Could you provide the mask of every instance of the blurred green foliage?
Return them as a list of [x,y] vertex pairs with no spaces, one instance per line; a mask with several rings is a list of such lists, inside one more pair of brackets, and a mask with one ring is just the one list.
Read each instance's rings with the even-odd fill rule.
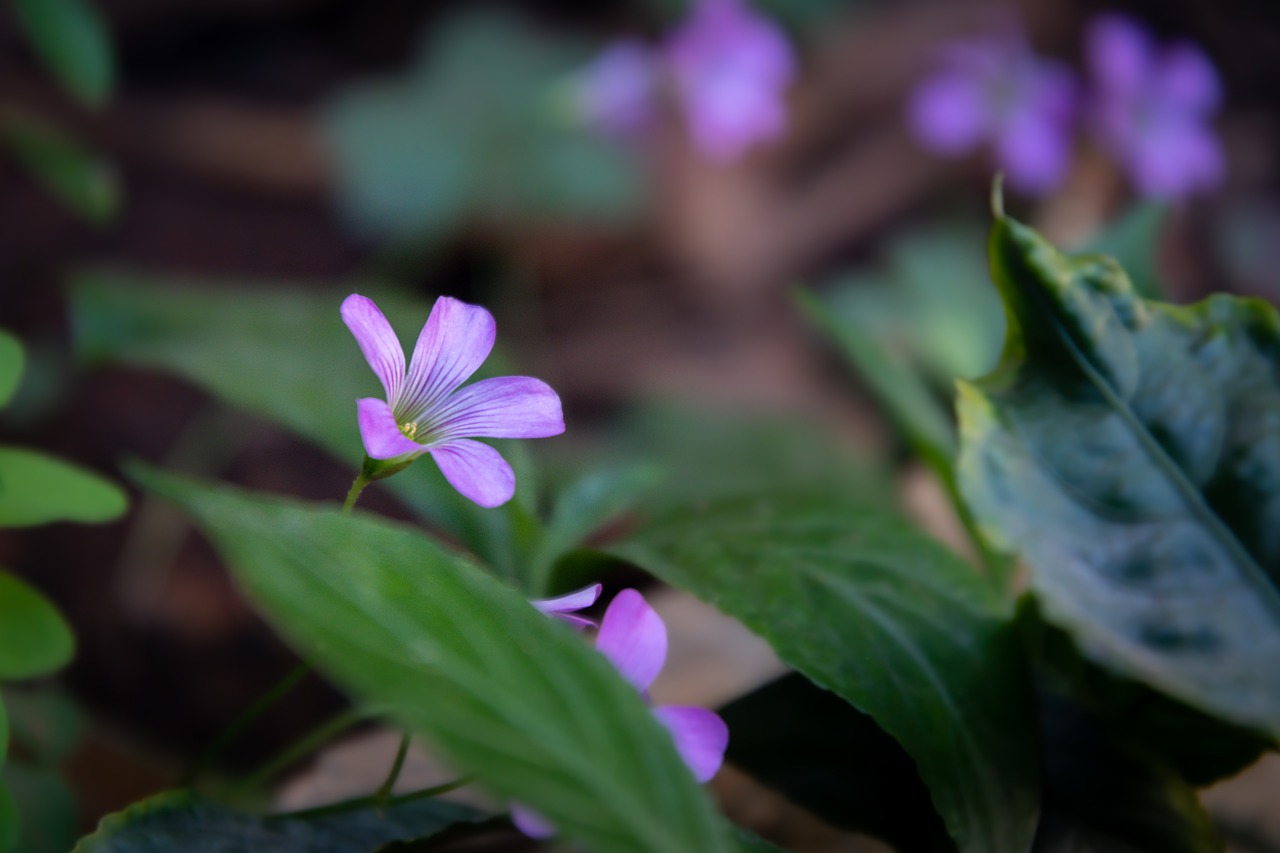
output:
[[18,20],[38,54],[66,88],[87,105],[99,108],[108,100],[114,84],[115,68],[112,43],[104,20],[89,0],[13,0],[12,7]]
[[119,178],[114,168],[67,133],[43,119],[11,107],[4,107],[0,112],[0,139],[12,154],[47,190],[71,209],[89,221],[100,224],[110,221],[119,210],[122,194]]

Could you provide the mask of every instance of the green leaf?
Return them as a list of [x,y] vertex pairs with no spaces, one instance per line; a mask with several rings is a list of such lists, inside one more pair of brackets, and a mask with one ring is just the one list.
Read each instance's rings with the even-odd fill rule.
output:
[[360,697],[431,737],[461,768],[477,774],[500,793],[534,807],[568,834],[602,850],[713,851],[730,849],[725,830],[675,750],[669,735],[648,711],[639,695],[572,631],[537,612],[522,596],[412,529],[361,515],[342,516],[334,506],[310,506],[195,485],[153,473],[138,473],[147,486],[189,509],[220,548],[248,593],[303,654]]
[[1158,267],[1158,238],[1169,216],[1170,208],[1166,205],[1146,203],[1134,207],[1118,218],[1080,249],[1081,253],[1111,256],[1126,272],[1136,292],[1145,298],[1157,299],[1165,295]]
[[316,816],[306,814],[261,816],[239,812],[188,791],[174,791],[149,798],[102,819],[96,832],[81,839],[74,849],[75,853],[149,853],[153,851],[183,850],[192,853],[234,853],[251,850],[287,850],[291,853],[365,853],[393,842],[426,839],[458,823],[480,821],[486,816],[468,807],[437,799],[393,800],[381,815],[373,806]]
[[5,853],[15,849],[18,842],[20,829],[19,814],[13,800],[2,779],[0,779],[0,853]]
[[965,851],[1025,851],[1034,830],[1038,806],[1039,770],[1028,685],[1004,605],[969,565],[895,515],[851,501],[772,491],[685,507],[654,520],[613,551],[716,606],[767,640],[785,663],[872,716],[914,759],[951,834]]
[[0,779],[7,788],[21,817],[17,847],[23,853],[65,853],[75,845],[77,835],[78,807],[74,794],[66,782],[55,772],[46,768],[38,768],[15,762],[4,767],[0,774]]
[[21,344],[15,337],[0,329],[0,407],[4,406],[11,400],[21,381],[24,364],[24,352]]
[[4,764],[8,749],[9,737],[9,726],[7,716],[7,712],[1,695],[0,698],[0,767]]
[[110,95],[114,82],[114,60],[111,40],[103,18],[92,5],[84,0],[14,0],[13,5],[17,20],[22,25],[35,48],[50,69],[73,94],[90,106],[102,106]]
[[1141,300],[1115,262],[1096,256],[1066,258],[1027,227],[1000,215],[989,245],[994,274],[1012,319],[1000,367],[975,385],[961,385],[958,405],[964,441],[958,471],[965,497],[992,537],[1024,555],[1046,618],[1070,631],[1090,659],[1238,724],[1280,734],[1280,683],[1273,664],[1280,654],[1280,538],[1280,388],[1280,318],[1265,302],[1218,296],[1185,308]]
[[1135,745],[1110,734],[1099,721],[1061,695],[1051,694],[1043,698],[1041,723],[1045,739],[1046,784],[1043,813],[1034,848],[1039,853],[1089,853],[1095,851],[1185,853],[1219,853],[1223,845],[1194,791],[1167,763]]
[[[0,138],[19,162],[55,196],[77,213],[92,222],[100,224],[111,220],[119,209],[121,201],[121,186],[116,170],[65,132],[43,120],[7,107],[0,115]],[[46,0],[28,0],[38,5]]]
[[590,132],[572,113],[571,94],[561,92],[590,55],[533,29],[529,24],[492,13],[464,15],[435,29],[418,65],[398,79],[360,85],[340,94],[329,107],[323,128],[335,164],[340,196],[354,225],[374,234],[397,236],[440,234],[471,218],[520,222],[562,217],[590,223],[624,220],[636,211],[642,188],[634,162],[625,149]]
[[59,612],[42,594],[10,573],[0,570],[0,680],[19,680],[49,674],[66,665],[74,656],[75,642],[71,630]]
[[[86,361],[106,361],[172,373],[200,386],[226,402],[262,415],[323,447],[350,467],[353,478],[364,456],[356,418],[355,400],[382,391],[340,316],[338,307],[353,288],[375,299],[403,341],[413,344],[432,306],[354,283],[341,290],[294,287],[269,282],[160,280],[86,272],[73,285],[73,324],[78,355]],[[514,574],[516,555],[512,545],[513,505],[484,511],[450,488],[432,461],[425,457],[383,483],[420,516],[450,532],[506,577]],[[491,375],[493,364],[487,364],[477,376]]]
[[127,509],[127,497],[117,486],[100,476],[72,464],[36,451],[0,445],[0,528],[30,526],[59,521],[94,523],[110,521],[120,517]]
[[817,687],[799,674],[790,674],[766,685],[722,708],[720,713],[732,732],[726,760],[837,828],[868,833],[889,842],[895,849],[911,851],[942,851],[955,849],[914,763],[898,743],[867,716],[836,695]]
[[9,690],[5,695],[12,739],[22,746],[24,754],[36,765],[55,766],[68,757],[81,741],[85,726],[83,715],[68,695],[53,687],[41,686]]

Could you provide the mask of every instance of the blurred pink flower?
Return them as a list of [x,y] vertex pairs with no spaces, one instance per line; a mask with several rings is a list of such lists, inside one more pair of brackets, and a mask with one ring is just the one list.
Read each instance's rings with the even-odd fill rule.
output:
[[[647,698],[648,690],[665,664],[668,643],[666,628],[661,618],[637,590],[627,589],[618,593],[607,608],[596,639],[596,648],[609,660],[622,676]],[[671,733],[677,750],[697,781],[708,782],[720,768],[728,742],[728,728],[716,713],[702,708],[683,706],[660,706],[653,709],[653,714]],[[512,820],[521,831],[533,838],[545,838],[556,834],[556,828],[537,812],[516,802],[512,807]]]
[[654,116],[657,75],[656,59],[651,49],[638,40],[626,39],[615,42],[604,50],[584,69],[578,74],[575,82],[574,103],[583,121],[600,132],[611,136],[624,137],[643,131],[651,122]]
[[496,330],[493,318],[484,308],[446,297],[438,298],[421,332],[406,371],[404,350],[384,315],[370,299],[353,293],[341,305],[341,315],[386,392],[386,399],[368,398],[357,400],[359,428],[367,455],[375,460],[410,459],[429,452],[450,484],[467,498],[484,507],[500,506],[514,496],[515,480],[511,467],[494,448],[471,439],[475,437],[502,438],[534,438],[558,435],[565,429],[559,396],[544,382],[530,377],[500,377],[481,380],[463,388],[459,387],[481,366],[493,348]]
[[937,72],[917,86],[909,105],[909,123],[921,145],[938,154],[952,156],[967,153],[986,141],[993,146],[995,160],[1013,187],[1033,195],[1053,190],[1065,177],[1070,165],[1073,123],[1077,108],[1078,88],[1074,75],[1065,65],[1035,56],[1021,36],[1010,35],[948,44],[939,52]]
[[796,60],[791,45],[779,27],[750,9],[745,0],[698,0],[691,15],[670,38],[664,49],[665,57],[697,149],[711,159],[722,162],[734,160],[755,144],[776,139],[785,132],[787,123],[785,91],[796,75]]
[[1170,199],[1217,187],[1225,176],[1224,154],[1209,121],[1222,102],[1221,84],[1212,63],[1200,49],[1190,43],[1177,42],[1158,50],[1149,32],[1133,20],[1116,14],[1102,14],[1091,21],[1086,32],[1086,53],[1096,92],[1092,120],[1101,144],[1124,167],[1138,192],[1150,198]]

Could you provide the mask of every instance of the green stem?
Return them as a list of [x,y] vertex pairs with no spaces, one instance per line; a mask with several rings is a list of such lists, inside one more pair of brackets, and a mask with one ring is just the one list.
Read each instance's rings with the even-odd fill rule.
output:
[[411,735],[406,731],[402,735],[394,761],[387,777],[373,796],[379,810],[384,808],[390,798],[392,789],[402,770],[410,743]]
[[263,785],[285,769],[367,716],[367,711],[352,709],[340,714],[313,729],[273,758],[267,763],[237,784],[235,790],[238,792],[251,791]]
[[294,689],[311,670],[311,666],[304,662],[296,667],[223,730],[217,737],[195,760],[183,778],[183,786],[188,787],[211,766],[226,748],[264,714]]
[[352,511],[360,495],[366,486],[371,482],[362,470],[355,478],[348,492],[342,508],[343,515],[349,515]]
[[[358,810],[372,806],[378,806],[377,794],[343,801],[329,805],[310,809],[273,815],[277,817],[300,819],[311,819]],[[386,808],[394,808],[418,800],[439,796],[465,786],[474,781],[474,777],[467,776],[436,786],[389,798],[385,802]]]

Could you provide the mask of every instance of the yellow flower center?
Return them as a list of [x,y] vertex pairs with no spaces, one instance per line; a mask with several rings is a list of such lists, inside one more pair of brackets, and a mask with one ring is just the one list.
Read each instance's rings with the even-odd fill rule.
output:
[[400,424],[399,428],[403,435],[404,435],[411,440],[414,440],[418,429],[418,424],[415,422],[407,422],[409,423]]

